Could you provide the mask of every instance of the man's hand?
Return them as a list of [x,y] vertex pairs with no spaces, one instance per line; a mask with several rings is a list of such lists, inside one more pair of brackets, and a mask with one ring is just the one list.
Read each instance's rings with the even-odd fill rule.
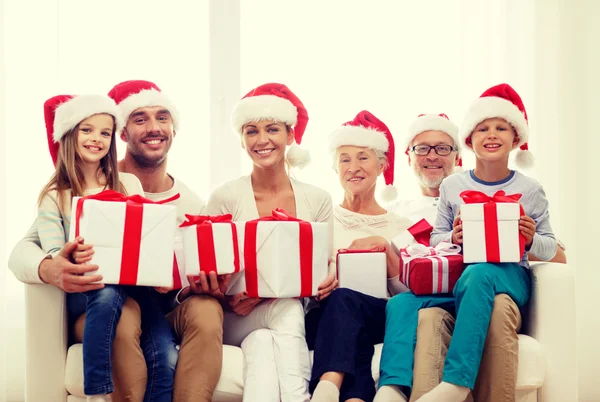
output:
[[364,250],[382,251],[385,249],[389,249],[389,244],[386,239],[380,236],[371,236],[366,238],[355,239],[350,245],[347,249]]
[[241,292],[234,295],[228,299],[229,305],[231,307],[232,311],[241,316],[245,316],[249,314],[257,305],[264,300],[260,298],[248,298],[246,292]]
[[526,238],[526,246],[529,247],[532,245],[533,239],[536,232],[536,226],[535,222],[531,217],[527,216],[521,216],[519,222],[519,230],[522,235]]
[[458,245],[463,243],[463,237],[462,222],[460,218],[460,212],[454,220],[453,224],[453,228],[451,240],[453,244],[457,244]]
[[196,279],[194,276],[188,275],[187,278],[190,285],[187,287],[180,293],[179,300],[181,302],[191,295],[198,294],[205,294],[213,296],[220,300],[224,299],[224,294],[231,278],[231,274],[221,275],[217,275],[216,272],[209,272],[208,278],[205,272],[201,272]]
[[329,274],[327,278],[319,285],[317,294],[313,297],[316,301],[320,301],[328,297],[334,289],[335,290],[338,286],[338,281],[334,274]]
[[90,264],[74,264],[70,261],[72,254],[83,239],[79,238],[65,244],[57,256],[51,259],[46,259],[41,262],[38,269],[39,276],[43,282],[57,287],[68,293],[82,292],[104,288],[104,284],[93,283],[102,280],[102,276],[96,275],[83,276],[84,273],[96,271],[99,266]]

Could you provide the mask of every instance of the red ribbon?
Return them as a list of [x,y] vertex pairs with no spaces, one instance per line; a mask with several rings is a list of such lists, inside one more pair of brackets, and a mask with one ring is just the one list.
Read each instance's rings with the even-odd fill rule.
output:
[[413,237],[417,243],[424,245],[428,247],[430,246],[430,238],[433,228],[430,224],[426,219],[422,219],[407,229],[408,231]]
[[232,215],[230,214],[216,216],[196,215],[185,214],[187,220],[182,223],[180,227],[196,226],[197,240],[197,247],[200,270],[208,275],[211,272],[217,272],[216,253],[212,224],[215,223],[230,223],[232,232],[232,240],[234,252],[234,272],[240,272],[240,265],[238,241],[237,229],[236,225],[232,221]]
[[299,297],[306,297],[312,295],[313,280],[312,275],[313,237],[312,227],[310,223],[291,216],[283,209],[276,208],[272,211],[272,215],[246,222],[245,227],[244,252],[246,291],[249,297],[258,297],[258,279],[257,256],[256,243],[257,245],[257,227],[259,222],[263,221],[287,221],[299,223],[299,248],[300,270],[300,277],[301,289]]
[[83,213],[83,203],[88,200],[93,200],[109,202],[124,202],[126,206],[124,228],[119,284],[124,285],[136,285],[139,266],[140,247],[142,236],[143,204],[159,204],[159,203],[143,197],[139,195],[126,196],[113,190],[107,190],[96,194],[79,198],[76,206],[75,225],[75,237],[79,236],[80,230],[80,219]]
[[[499,236],[497,210],[497,203],[514,203],[519,201],[522,196],[521,194],[506,195],[503,190],[498,191],[491,197],[479,191],[471,190],[467,190],[460,193],[460,196],[466,204],[477,203],[483,203],[484,224],[486,248],[486,258],[487,262],[501,262],[500,257]],[[519,231],[519,241],[520,255],[524,255],[526,239]],[[525,215],[523,207],[519,203],[520,213],[521,216]]]

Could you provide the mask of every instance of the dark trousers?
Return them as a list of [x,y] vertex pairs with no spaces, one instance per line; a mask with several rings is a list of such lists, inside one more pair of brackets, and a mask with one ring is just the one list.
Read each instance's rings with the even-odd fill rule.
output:
[[327,372],[341,372],[345,374],[344,380],[340,392],[340,402],[352,398],[359,398],[367,402],[372,401],[376,391],[371,369],[372,360],[374,352],[374,345],[383,342],[385,330],[385,311],[387,300],[375,298],[346,288],[340,288],[333,291],[331,295],[321,303],[320,308],[313,309],[306,315],[306,326],[307,342],[310,348],[314,348],[314,360],[309,390],[313,392],[321,376]]

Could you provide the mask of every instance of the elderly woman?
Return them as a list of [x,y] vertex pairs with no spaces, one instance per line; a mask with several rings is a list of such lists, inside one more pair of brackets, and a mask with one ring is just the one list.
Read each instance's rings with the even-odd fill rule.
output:
[[[395,197],[393,182],[394,145],[392,136],[386,125],[368,111],[362,111],[354,119],[335,131],[330,138],[330,148],[335,156],[335,167],[345,194],[341,204],[334,206],[334,251],[341,248],[360,249],[386,249],[388,289],[391,296],[407,290],[399,280],[399,258],[391,249],[389,242],[393,237],[409,227],[411,222],[382,208],[375,198],[376,180],[381,175],[385,177],[387,198]],[[374,352],[374,345],[383,341],[385,326],[385,315],[386,299],[380,299],[342,287],[332,292],[329,298],[323,301],[319,308],[310,309],[306,317],[308,345],[314,343],[314,359],[310,387],[313,392],[312,401],[372,401],[375,394],[375,386],[371,372],[371,363]]]

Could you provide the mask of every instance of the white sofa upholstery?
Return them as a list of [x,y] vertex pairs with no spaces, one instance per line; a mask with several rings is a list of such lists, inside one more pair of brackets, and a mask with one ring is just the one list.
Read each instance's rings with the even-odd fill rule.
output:
[[[574,267],[549,263],[533,263],[532,267],[533,275],[533,293],[525,321],[523,334],[519,336],[519,365],[516,401],[521,402],[577,402],[576,332]],[[85,401],[83,394],[82,349],[80,344],[71,346],[67,351],[65,294],[54,287],[46,285],[26,285],[26,383],[25,402],[56,401]],[[214,401],[231,402],[240,401],[243,389],[243,356],[240,348],[225,345],[223,356],[223,371],[214,396]],[[374,378],[378,380],[381,345],[377,345],[372,367]]]

